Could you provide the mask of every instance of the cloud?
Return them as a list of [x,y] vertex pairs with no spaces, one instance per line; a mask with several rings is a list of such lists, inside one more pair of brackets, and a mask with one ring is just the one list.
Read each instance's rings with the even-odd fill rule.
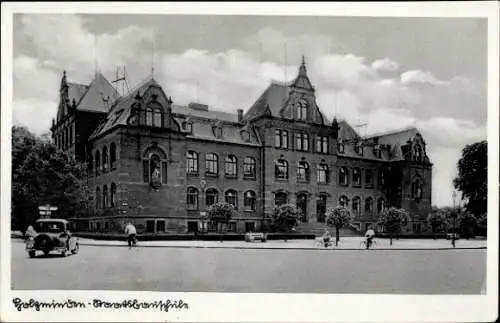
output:
[[[243,40],[243,48],[231,48],[217,53],[194,48],[175,54],[168,48],[156,48],[154,57],[155,65],[155,77],[177,105],[199,100],[214,109],[232,112],[239,108],[248,109],[269,84],[270,80],[289,80],[296,75],[301,55],[305,55],[308,74],[316,89],[317,102],[330,120],[336,114],[353,125],[368,121],[367,133],[398,129],[409,126],[415,126],[421,129],[428,143],[429,152],[435,165],[434,202],[444,204],[449,202],[449,198],[438,195],[449,190],[460,151],[465,144],[485,137],[486,103],[483,91],[465,77],[459,75],[444,81],[430,72],[416,69],[407,71],[389,57],[371,62],[354,53],[342,55],[332,53],[335,43],[330,36],[318,34],[299,34],[290,36],[272,28],[263,28],[254,35]],[[69,81],[89,84],[94,72],[96,60],[102,73],[111,80],[115,75],[115,66],[126,65],[130,87],[151,74],[153,30],[139,26],[130,26],[110,32],[95,35],[86,28],[89,22],[80,16],[64,15],[24,15],[22,19],[23,30],[19,35],[31,41],[34,51],[14,56],[14,123],[26,125],[37,133],[47,131],[57,109],[59,86],[62,70],[66,68]],[[288,51],[286,67],[284,57],[284,43]]]

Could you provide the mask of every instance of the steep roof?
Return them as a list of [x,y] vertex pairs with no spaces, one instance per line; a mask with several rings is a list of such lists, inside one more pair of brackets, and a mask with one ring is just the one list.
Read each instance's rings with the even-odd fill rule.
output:
[[[88,87],[85,93],[77,105],[77,110],[86,111],[100,112],[107,113],[109,110],[109,103],[115,99],[119,96],[117,91],[101,73],[97,73],[95,77]],[[110,100],[107,103],[106,100]]]
[[216,110],[203,110],[190,108],[189,106],[179,105],[172,105],[172,113],[177,114],[181,114],[187,117],[191,116],[194,117],[210,119],[215,119],[223,121],[232,122],[238,122],[238,118],[237,114],[230,113],[222,111]]
[[289,97],[290,90],[290,86],[287,84],[281,84],[276,82],[272,82],[263,93],[259,98],[250,108],[244,115],[244,120],[251,120],[262,115],[266,113],[267,107],[272,116],[279,116],[279,113],[286,103]]
[[126,96],[120,97],[113,102],[108,114],[106,120],[101,123],[90,137],[92,139],[107,131],[120,125],[126,125],[128,119],[130,115],[132,104],[135,97],[139,94],[139,96],[143,96],[145,91],[151,86],[154,85],[159,86],[159,85],[154,78],[149,78],[139,84],[139,85],[132,89],[130,93]]

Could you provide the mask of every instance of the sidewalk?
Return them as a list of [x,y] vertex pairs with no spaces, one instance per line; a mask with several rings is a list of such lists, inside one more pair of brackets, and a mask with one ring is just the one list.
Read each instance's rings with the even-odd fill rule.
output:
[[[139,241],[137,247],[189,248],[221,248],[244,249],[291,249],[314,250],[325,250],[320,239],[314,240],[289,240],[286,242],[282,240],[270,240],[265,243],[259,242],[250,243],[243,241],[226,241],[222,242],[216,241]],[[386,250],[444,250],[453,249],[450,240],[414,239],[393,239],[393,245],[391,246],[388,239],[376,238],[376,245],[371,249]],[[327,249],[350,250],[356,250],[363,249],[362,241],[363,237],[346,237],[341,239],[337,247],[330,247]],[[123,247],[127,246],[126,241],[115,241],[95,240],[83,238],[79,238],[80,245],[85,246],[110,246]],[[487,245],[487,240],[457,240],[455,249],[485,249]]]

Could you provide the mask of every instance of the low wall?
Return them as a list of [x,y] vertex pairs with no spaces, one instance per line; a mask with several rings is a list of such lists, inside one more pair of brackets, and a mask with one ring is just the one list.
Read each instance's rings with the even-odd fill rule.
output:
[[[146,241],[171,241],[178,240],[176,241],[196,240],[217,241],[221,239],[219,234],[210,233],[208,234],[200,234],[196,236],[193,234],[138,234],[137,236],[139,240]],[[78,232],[73,235],[84,238],[99,240],[111,240],[126,241],[126,236],[123,234]],[[309,239],[315,239],[315,234],[290,233],[267,233],[267,240],[286,240]],[[224,241],[243,241],[245,234],[231,234],[225,233],[221,235]]]

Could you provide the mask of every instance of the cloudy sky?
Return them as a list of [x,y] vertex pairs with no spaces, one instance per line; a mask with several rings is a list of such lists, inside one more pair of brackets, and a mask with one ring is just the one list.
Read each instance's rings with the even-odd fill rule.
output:
[[59,84],[62,71],[66,69],[69,81],[88,84],[97,68],[111,81],[118,65],[126,65],[131,87],[151,75],[151,65],[155,68],[154,76],[176,103],[182,104],[197,100],[208,104],[214,109],[234,112],[240,108],[247,110],[272,80],[290,80],[295,76],[302,54],[306,57],[309,76],[316,88],[318,104],[330,119],[334,114],[354,125],[367,121],[366,134],[414,126],[420,129],[428,144],[428,153],[433,163],[433,205],[451,205],[452,181],[456,173],[456,164],[464,145],[486,138],[487,108],[486,96],[487,76],[487,25],[485,19],[443,18],[300,17],[254,16],[116,15],[76,15],[16,14],[14,20],[14,46],[13,77],[14,82],[13,123],[26,126],[38,134],[46,132],[57,110]]

